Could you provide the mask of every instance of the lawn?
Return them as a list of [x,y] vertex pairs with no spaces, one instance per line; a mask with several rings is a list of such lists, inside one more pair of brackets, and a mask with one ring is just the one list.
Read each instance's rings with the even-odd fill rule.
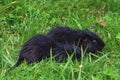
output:
[[[31,0],[0,0],[0,80],[120,80],[120,1],[118,0],[65,0]],[[88,29],[100,36],[104,41],[105,42],[105,46],[103,50],[100,55],[96,55],[91,53],[89,55],[83,56],[82,55],[81,61],[71,61],[71,57],[69,57],[67,61],[62,63],[58,63],[51,59],[47,60],[42,60],[41,62],[28,65],[25,62],[16,68],[10,71],[9,72],[9,68],[13,66],[15,63],[18,57],[21,47],[24,43],[25,42],[34,35],[39,34],[45,34],[51,30],[51,29],[56,26],[68,26],[74,29],[78,29],[79,30],[84,29]]]

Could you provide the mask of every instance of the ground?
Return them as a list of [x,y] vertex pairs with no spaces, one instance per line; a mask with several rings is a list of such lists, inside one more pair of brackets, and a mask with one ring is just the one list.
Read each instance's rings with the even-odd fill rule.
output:
[[[3,80],[36,80],[119,80],[120,70],[120,5],[120,1],[118,0],[105,0],[107,1],[101,0],[92,1],[86,0],[69,0],[65,1],[63,0],[59,1],[49,0],[1,0],[0,3],[0,57],[0,79]],[[32,65],[26,65],[26,63],[24,63],[20,66],[11,71],[8,71],[11,66],[13,66],[16,61],[18,57],[18,54],[24,42],[36,34],[45,34],[48,32],[56,25],[63,26],[69,26],[74,29],[86,29],[86,28],[94,32],[100,36],[104,41],[106,45],[105,47],[99,56],[91,54],[87,56],[83,56],[81,60],[82,61],[71,61],[70,57],[67,62],[61,63],[57,63],[50,58],[47,62],[47,60],[43,60],[39,63]]]

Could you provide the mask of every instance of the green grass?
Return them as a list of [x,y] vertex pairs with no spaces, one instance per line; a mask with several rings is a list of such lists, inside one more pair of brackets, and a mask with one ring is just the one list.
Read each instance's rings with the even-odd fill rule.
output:
[[[3,80],[119,80],[120,78],[120,1],[118,0],[78,0],[63,0],[59,1],[49,0],[0,0],[0,79]],[[56,63],[55,61],[51,59],[47,61],[48,60],[43,60],[40,62],[36,64],[32,65],[26,65],[26,63],[24,63],[18,67],[13,70],[8,72],[9,68],[14,65],[18,57],[18,54],[24,42],[36,34],[45,34],[52,28],[57,25],[64,26],[69,26],[74,29],[89,29],[94,32],[98,34],[104,41],[106,45],[102,52],[100,56],[91,54],[83,57],[81,61],[73,61],[72,62],[70,58],[68,58],[67,62],[60,63]],[[90,26],[95,25],[94,29]],[[91,55],[93,56],[95,57],[91,57]]]

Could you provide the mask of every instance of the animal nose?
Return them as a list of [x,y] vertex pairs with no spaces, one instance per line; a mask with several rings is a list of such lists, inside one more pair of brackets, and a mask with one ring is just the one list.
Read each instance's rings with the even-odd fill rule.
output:
[[100,46],[99,49],[100,52],[103,48],[103,46]]

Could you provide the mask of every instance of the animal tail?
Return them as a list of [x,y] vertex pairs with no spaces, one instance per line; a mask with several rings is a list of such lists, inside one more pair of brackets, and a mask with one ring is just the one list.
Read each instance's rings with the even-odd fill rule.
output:
[[14,66],[9,69],[11,70],[20,65],[24,59],[24,58],[20,56]]

